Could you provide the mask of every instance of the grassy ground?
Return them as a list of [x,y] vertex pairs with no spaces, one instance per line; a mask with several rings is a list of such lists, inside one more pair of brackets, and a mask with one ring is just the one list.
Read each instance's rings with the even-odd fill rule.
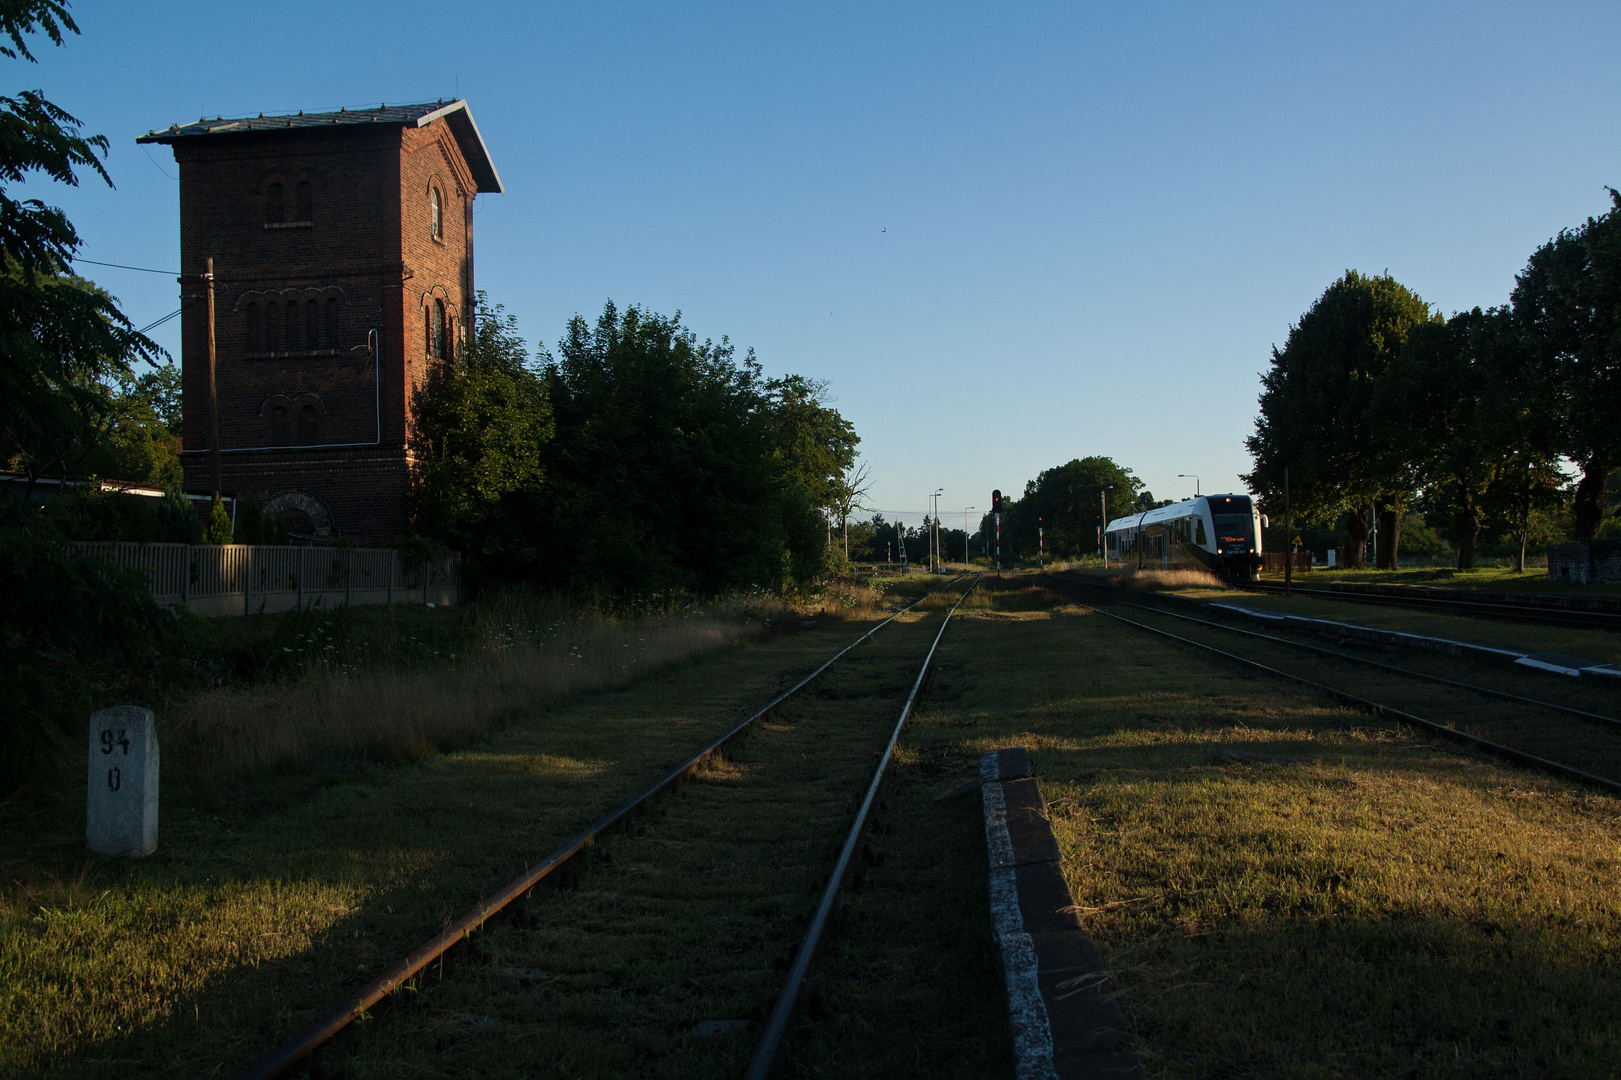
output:
[[1601,663],[1621,663],[1621,634],[1610,631],[1503,622],[1488,619],[1431,613],[1421,610],[1307,598],[1263,595],[1228,589],[1219,594],[1206,590],[1177,590],[1184,595],[1264,610],[1332,620],[1526,651],[1552,651]]
[[[1621,949],[1621,809],[1615,800],[1458,750],[1075,608],[1012,612],[1001,602],[969,614],[943,645],[942,665],[879,822],[892,849],[928,843],[941,859],[924,876],[886,878],[888,867],[875,869],[849,920],[873,925],[873,934],[835,936],[819,982],[831,1020],[806,1030],[800,1056],[831,1076],[850,1062],[899,1059],[910,1048],[885,1003],[916,992],[943,961],[927,952],[943,938],[971,941],[986,932],[966,918],[966,889],[984,889],[983,850],[926,839],[931,832],[977,826],[976,795],[932,801],[969,776],[979,753],[1005,745],[1029,744],[1078,904],[1113,973],[1140,1051],[1154,1076],[1289,1077],[1612,1077],[1621,1044],[1612,1009]],[[1229,749],[1301,758],[1298,764],[1253,764],[1224,757]],[[880,986],[871,977],[877,954],[886,950],[902,970]],[[914,917],[919,910],[941,911],[947,927]],[[879,884],[897,895],[863,908]]]
[[[1530,568],[1520,573],[1509,567],[1486,567],[1466,570],[1444,567],[1411,568],[1393,571],[1366,569],[1317,568],[1296,578],[1302,585],[1323,586],[1333,583],[1374,584],[1393,584],[1512,593],[1543,593],[1557,595],[1621,597],[1621,585],[1577,585],[1549,579],[1545,568]],[[1263,576],[1264,581],[1281,583],[1284,576],[1280,572]]]
[[[1621,803],[1440,743],[1077,608],[1012,577],[971,598],[944,639],[931,685],[887,782],[862,869],[821,956],[786,1062],[791,1076],[1005,1076],[1006,1033],[988,921],[976,758],[995,747],[1029,744],[1079,907],[1113,972],[1137,1045],[1155,1077],[1614,1077],[1621,1039],[1613,1014],[1621,941]],[[166,814],[160,855],[144,862],[83,863],[60,822],[7,820],[6,877],[38,886],[32,906],[17,883],[0,953],[0,1074],[87,1076],[230,1073],[344,990],[357,985],[784,680],[856,633],[862,620],[826,620],[806,634],[734,648],[616,691],[519,717],[472,748],[406,765],[350,765]],[[525,925],[493,930],[409,1001],[366,1024],[329,1064],[332,1075],[732,1075],[746,1055],[849,812],[849,789],[893,672],[876,640],[870,654],[645,818]],[[911,619],[888,647],[898,651],[929,634],[931,617]],[[1224,756],[1230,749],[1283,755],[1296,763],[1258,764]]]
[[[575,890],[558,893],[530,909],[523,925],[494,931],[480,944],[480,960],[441,983],[428,982],[405,1010],[359,1032],[334,1067],[361,1077],[397,1076],[426,1061],[444,1075],[524,1076],[542,1061],[562,1076],[739,1076],[746,1065],[867,781],[939,621],[944,594],[927,615],[907,615],[839,664],[679,793],[661,801],[654,816],[611,844]],[[991,992],[976,994],[966,1009],[980,1038],[975,1046],[940,1039],[924,1064],[929,1076],[981,1077],[997,1068],[1001,1054],[999,1002]],[[931,1010],[962,991],[955,977],[929,995]],[[985,898],[974,892],[974,913],[984,920]]]
[[[519,713],[588,693],[621,688],[646,675],[727,646],[790,630],[789,612],[779,603],[731,602],[649,615],[613,616],[594,610],[573,610],[555,600],[505,591],[452,615],[451,634],[441,631],[430,661],[402,659],[399,648],[378,648],[394,627],[378,618],[372,625],[351,626],[362,608],[309,613],[296,617],[305,631],[293,640],[304,657],[295,673],[283,679],[244,682],[192,692],[159,714],[167,775],[194,782],[231,783],[244,776],[299,769],[316,756],[407,761],[470,742]],[[416,644],[422,638],[394,631],[399,644]]]
[[[1120,580],[1138,592],[1167,592],[1197,600],[1235,604],[1258,609],[1340,621],[1527,651],[1551,651],[1605,663],[1621,663],[1621,635],[1614,632],[1506,622],[1404,608],[1300,596],[1286,597],[1229,588],[1209,576],[1174,570],[1170,573],[1148,572]],[[1075,577],[1096,576],[1076,571]]]
[[240,780],[235,789],[164,801],[159,852],[146,860],[93,860],[83,856],[83,796],[12,801],[0,822],[5,890],[0,925],[0,1074],[137,1075],[173,1070],[203,1072],[224,1060],[236,1068],[289,1030],[287,1017],[321,1005],[421,942],[452,915],[506,881],[763,696],[786,675],[813,662],[852,630],[830,619],[811,632],[721,654],[597,699],[620,702],[620,714],[531,709],[473,748],[408,765],[331,758],[306,772]]

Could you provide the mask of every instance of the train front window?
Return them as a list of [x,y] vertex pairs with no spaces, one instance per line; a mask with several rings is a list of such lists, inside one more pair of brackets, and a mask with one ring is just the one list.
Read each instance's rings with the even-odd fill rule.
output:
[[1212,515],[1218,550],[1223,553],[1244,553],[1253,549],[1253,517],[1248,514],[1218,514]]

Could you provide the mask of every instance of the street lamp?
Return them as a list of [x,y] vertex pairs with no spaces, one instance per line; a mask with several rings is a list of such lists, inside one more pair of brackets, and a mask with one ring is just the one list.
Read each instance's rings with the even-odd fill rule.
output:
[[940,566],[938,515],[938,499],[943,493],[943,489],[937,489],[930,497],[931,501],[931,524],[930,549],[933,572],[939,572]]
[[1106,506],[1107,492],[1113,489],[1113,485],[1105,485],[1100,491],[1100,516],[1098,534],[1099,551],[1105,569],[1108,565],[1107,560],[1106,541],[1107,513]]
[[1198,474],[1178,474],[1178,478],[1194,478],[1196,481],[1196,498],[1200,496],[1200,480]]
[[968,513],[973,510],[977,509],[977,507],[970,506],[964,508],[964,531],[965,537],[964,542],[965,562],[965,566],[971,568],[971,561],[969,549],[968,518]]

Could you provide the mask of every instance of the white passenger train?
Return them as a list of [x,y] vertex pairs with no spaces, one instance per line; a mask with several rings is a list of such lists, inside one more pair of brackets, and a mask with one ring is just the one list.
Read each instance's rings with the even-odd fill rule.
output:
[[1203,569],[1228,580],[1258,580],[1261,565],[1261,527],[1265,522],[1248,495],[1225,494],[1199,497],[1110,521],[1105,528],[1106,564],[1135,569]]

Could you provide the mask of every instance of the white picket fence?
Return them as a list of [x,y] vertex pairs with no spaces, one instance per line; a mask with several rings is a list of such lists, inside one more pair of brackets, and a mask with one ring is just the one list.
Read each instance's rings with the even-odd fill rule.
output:
[[118,542],[79,542],[71,545],[81,557],[106,560],[147,575],[155,598],[162,605],[185,604],[201,616],[239,615],[345,604],[410,603],[456,604],[461,598],[460,556],[455,553],[430,564],[404,561],[397,550],[279,545],[200,545]]

